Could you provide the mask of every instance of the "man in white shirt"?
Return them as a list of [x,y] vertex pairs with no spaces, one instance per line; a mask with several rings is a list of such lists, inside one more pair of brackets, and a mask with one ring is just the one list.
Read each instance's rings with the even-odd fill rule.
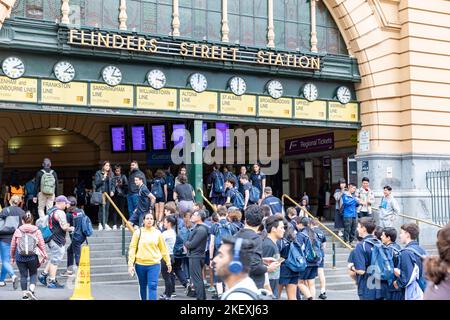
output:
[[245,240],[241,238],[232,238],[226,237],[222,239],[222,244],[219,248],[217,256],[213,259],[216,275],[222,279],[226,286],[226,290],[222,295],[221,300],[256,300],[260,293],[255,283],[248,275],[250,268],[250,260],[251,252],[254,248],[254,244],[249,240]]

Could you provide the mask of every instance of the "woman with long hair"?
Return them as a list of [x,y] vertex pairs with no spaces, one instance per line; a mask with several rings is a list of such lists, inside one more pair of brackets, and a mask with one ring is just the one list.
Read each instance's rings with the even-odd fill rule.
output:
[[157,222],[160,223],[163,221],[164,215],[164,205],[167,200],[167,185],[165,179],[164,180],[165,175],[164,170],[158,169],[155,174],[155,177],[152,182],[151,189],[152,194],[156,197],[155,206],[155,211]]
[[[109,161],[104,161],[101,169],[96,172],[94,180],[95,191],[103,193],[106,192],[112,197],[114,196],[114,187],[112,178],[113,174],[112,175],[111,165]],[[110,205],[108,200],[105,204],[101,203],[99,204],[98,213],[98,217],[99,225],[98,230],[100,231],[104,229],[107,230],[111,230],[108,224],[109,214],[109,209]]]
[[[176,242],[177,234],[177,218],[173,215],[169,215],[164,217],[164,229],[166,229],[162,233],[164,239],[169,253],[172,266],[174,266],[174,247]],[[172,295],[175,291],[175,272],[169,272],[166,264],[163,259],[161,265],[162,269],[162,275],[165,282],[165,292],[160,296],[160,300],[170,300]]]
[[157,293],[158,279],[161,269],[161,260],[163,259],[166,264],[168,273],[172,273],[171,259],[165,242],[162,234],[155,225],[156,220],[153,212],[149,212],[144,215],[143,226],[134,232],[129,248],[128,271],[132,277],[136,273],[139,281],[140,291],[140,296],[142,300],[157,300]]

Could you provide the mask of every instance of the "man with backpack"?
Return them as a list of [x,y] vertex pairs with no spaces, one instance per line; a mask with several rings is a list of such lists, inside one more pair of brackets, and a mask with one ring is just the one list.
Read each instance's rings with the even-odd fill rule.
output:
[[[264,190],[266,186],[266,175],[261,171],[260,166],[257,162],[253,166],[253,171],[250,176],[250,180],[253,186],[255,186],[259,191],[259,198],[261,198]],[[259,203],[259,200],[255,203]]]
[[226,200],[225,204],[231,204],[235,207],[239,209],[243,209],[244,207],[244,199],[242,195],[238,190],[236,187],[236,182],[237,181],[232,178],[228,178],[225,182],[226,191],[225,192]]
[[136,230],[142,225],[143,219],[145,214],[148,213],[151,208],[152,204],[155,204],[156,198],[150,191],[145,183],[145,178],[144,174],[140,175],[135,175],[133,184],[138,188],[137,196],[138,194],[138,201],[135,209],[130,215],[129,222],[133,225]]
[[[267,237],[263,241],[263,260],[268,264],[277,261],[281,266],[280,252],[276,243],[283,238],[285,232],[284,227],[283,217],[280,215],[272,215],[266,219],[265,224],[265,228],[267,232]],[[275,298],[279,298],[278,288],[280,275],[280,266],[279,266],[272,271],[268,270],[268,274],[270,286],[273,294]]]
[[[33,198],[33,201],[38,203],[38,213],[40,218],[43,218],[45,216],[45,212],[49,210],[53,205],[55,199],[55,195],[57,191],[58,181],[57,175],[55,171],[51,169],[51,159],[45,158],[42,164],[43,169],[39,170],[36,175],[36,181],[34,194],[38,196]],[[43,209],[46,208],[46,210]]]
[[423,261],[427,254],[425,250],[420,246],[417,240],[419,236],[419,227],[413,223],[409,223],[401,226],[400,235],[400,242],[406,246],[400,251],[399,264],[399,268],[394,269],[394,273],[396,277],[394,284],[394,288],[404,288],[405,292],[405,300],[423,300],[423,293],[426,287],[426,282],[424,276],[424,272]]
[[[119,165],[114,165],[114,173],[112,179],[112,183],[114,187],[114,193],[113,200],[116,204],[120,211],[125,215],[125,210],[127,202],[126,196],[128,188],[128,180],[126,176],[122,172],[122,167]],[[120,221],[120,219],[117,212],[114,212],[113,220],[114,224],[112,230],[116,230],[119,223],[122,230],[123,224],[121,220],[118,224],[118,217]]]
[[264,190],[264,196],[260,206],[265,205],[266,205],[270,207],[272,215],[279,213],[283,214],[284,217],[284,211],[283,206],[280,199],[276,197],[272,194],[272,188],[270,187],[265,187]]
[[372,261],[372,251],[374,247],[380,244],[379,240],[374,235],[376,224],[374,219],[370,217],[364,217],[359,220],[357,230],[359,235],[362,239],[351,253],[350,266],[350,276],[356,281],[358,289],[358,295],[361,300],[378,300],[382,299],[381,283],[377,277],[371,273],[374,268],[375,261]]
[[235,234],[236,237],[246,239],[255,242],[255,249],[252,253],[250,260],[250,271],[249,276],[253,279],[258,289],[264,289],[265,277],[266,272],[273,272],[276,268],[280,266],[280,262],[276,261],[270,263],[268,266],[264,265],[262,257],[263,257],[262,240],[258,232],[262,223],[263,217],[261,207],[257,205],[250,205],[245,211],[245,227]]
[[389,276],[387,280],[382,280],[381,284],[383,292],[383,296],[385,300],[404,300],[404,290],[401,288],[394,288],[393,282],[395,278],[393,270],[399,265],[399,259],[401,248],[396,242],[397,236],[397,232],[395,228],[391,227],[386,227],[382,229],[381,240],[386,252],[386,256],[389,262],[389,269],[393,271]]
[[136,185],[135,180],[136,176],[142,177],[143,183],[145,185],[147,185],[147,181],[145,176],[143,172],[139,168],[138,162],[134,160],[130,163],[130,170],[128,179],[128,183],[129,183],[127,196],[128,212],[130,216],[134,213],[138,205],[139,199],[139,186]]
[[71,227],[67,220],[65,209],[70,205],[70,201],[64,196],[62,195],[55,198],[55,206],[48,211],[48,226],[51,232],[51,236],[46,239],[44,232],[43,235],[49,249],[49,254],[50,260],[44,270],[39,276],[38,278],[41,283],[52,289],[63,288],[64,286],[59,284],[56,279],[58,265],[63,259],[65,251],[66,237],[66,232],[74,232],[74,227]]
[[249,179],[247,175],[243,174],[244,175],[240,175],[240,181],[243,186],[244,194],[244,210],[246,210],[248,206],[259,203],[258,202],[260,197],[259,193],[259,189],[257,187],[253,186]]
[[346,191],[346,181],[344,178],[340,178],[339,181],[339,188],[335,190],[333,197],[334,197],[335,201],[335,209],[334,228],[337,230],[339,237],[342,237],[343,235],[342,229],[344,229],[343,210],[343,202],[342,197],[343,195]]
[[221,165],[217,164],[213,166],[213,172],[209,175],[207,183],[211,190],[209,195],[211,199],[211,203],[213,204],[214,210],[217,210],[217,205],[223,205],[225,201],[224,195],[225,189],[225,180],[224,175],[220,171],[220,166]]
[[173,193],[175,186],[175,178],[173,174],[171,172],[171,166],[169,165],[166,170],[164,179],[165,179],[167,186],[167,202],[174,201],[173,194]]
[[35,191],[36,189],[36,177],[33,177],[32,179],[28,181],[25,185],[25,194],[24,198],[25,202],[25,206],[26,210],[30,211],[33,216],[34,220],[38,218],[37,204],[32,200],[36,197]]
[[71,243],[67,249],[67,269],[65,273],[61,274],[63,276],[69,276],[73,275],[73,271],[74,259],[78,268],[81,254],[81,248],[82,244],[86,241],[87,237],[92,235],[93,231],[92,224],[89,218],[82,209],[77,208],[77,201],[75,197],[69,195],[68,199],[70,203],[70,206],[67,210],[67,221],[74,230],[74,231],[69,233],[71,239]]

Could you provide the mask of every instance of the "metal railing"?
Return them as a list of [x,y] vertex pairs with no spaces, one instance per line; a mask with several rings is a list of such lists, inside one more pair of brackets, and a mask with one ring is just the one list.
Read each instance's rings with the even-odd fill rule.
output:
[[434,223],[445,224],[449,221],[450,217],[450,170],[443,170],[441,171],[432,171],[426,172],[426,185],[431,195],[432,219]]
[[[406,215],[402,214],[398,214],[398,216],[408,219],[413,220],[415,220],[417,225],[419,225],[420,222],[430,225],[440,228],[444,227],[443,226],[430,221],[425,220],[420,218]],[[378,208],[373,208],[372,206],[372,210],[376,211],[380,211],[380,209]]]
[[200,194],[204,201],[212,208],[213,212],[216,212],[215,206],[206,198],[204,194],[202,189],[201,188],[197,188],[197,190]]

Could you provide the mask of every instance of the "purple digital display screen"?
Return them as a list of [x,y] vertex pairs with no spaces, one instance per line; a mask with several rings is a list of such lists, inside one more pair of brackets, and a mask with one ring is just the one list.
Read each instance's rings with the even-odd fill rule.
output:
[[202,126],[203,145],[203,147],[207,147],[209,142],[207,131],[207,123],[204,122]]
[[112,152],[122,152],[127,151],[126,148],[126,132],[125,127],[111,127],[111,134],[112,148]]
[[165,150],[167,149],[166,138],[166,130],[164,125],[155,125],[153,126],[152,127],[152,140],[153,150]]
[[174,148],[179,148],[183,147],[185,140],[185,132],[186,128],[185,124],[173,124],[173,136]]
[[227,123],[217,122],[216,125],[216,135],[217,147],[221,148],[226,147],[230,147],[230,141],[229,124]]
[[135,151],[146,151],[147,149],[146,137],[145,130],[145,126],[141,125],[143,126],[132,126],[131,128],[132,142],[132,150]]

